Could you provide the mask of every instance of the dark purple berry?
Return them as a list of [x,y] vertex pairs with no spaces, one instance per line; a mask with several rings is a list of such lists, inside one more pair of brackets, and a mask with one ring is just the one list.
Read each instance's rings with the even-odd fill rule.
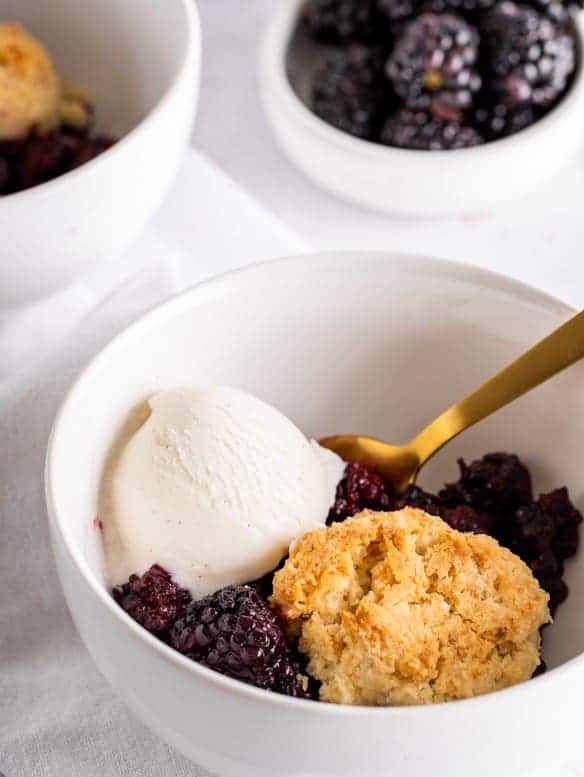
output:
[[534,7],[548,16],[555,22],[564,23],[568,22],[576,17],[579,12],[584,8],[584,0],[526,0],[526,4]]
[[461,505],[455,507],[447,508],[443,508],[442,515],[443,520],[456,530],[462,532],[480,533],[491,534],[492,522],[487,515],[479,513],[473,508],[467,505]]
[[420,150],[453,150],[473,147],[483,143],[483,139],[473,127],[456,122],[443,120],[430,116],[427,112],[405,109],[401,109],[391,116],[386,122],[381,134],[381,140],[383,144],[405,149]]
[[366,42],[375,38],[379,30],[378,19],[377,0],[309,0],[304,11],[304,19],[311,36],[318,40],[331,43]]
[[312,694],[302,673],[302,661],[287,643],[282,623],[276,611],[263,600],[256,589],[250,586],[230,586],[200,600],[192,602],[183,617],[175,623],[171,633],[171,644],[175,649],[192,659],[224,675],[261,688],[301,698],[311,698]]
[[190,593],[173,582],[168,572],[158,565],[153,565],[143,576],[131,575],[127,583],[114,588],[112,592],[114,599],[130,616],[151,633],[161,638],[166,638],[175,621],[184,614],[191,601]]
[[313,109],[316,115],[334,127],[362,139],[377,140],[385,116],[391,108],[394,99],[384,75],[384,65],[385,57],[382,50],[353,46],[346,50],[334,51],[328,57],[323,67],[315,77],[313,88]]
[[495,140],[510,136],[533,124],[539,117],[539,113],[530,105],[522,105],[511,108],[502,103],[497,103],[497,96],[492,96],[490,103],[484,101],[473,113],[474,124],[486,140]]
[[477,30],[461,18],[451,14],[440,14],[425,13],[407,25],[403,35],[397,42],[387,63],[386,70],[396,93],[411,108],[428,111],[433,117],[448,122],[460,122],[464,113],[472,107],[476,94],[481,86],[481,79],[477,69],[479,53],[479,38]]
[[532,501],[531,474],[516,455],[504,453],[490,453],[468,465],[461,458],[458,463],[460,468],[460,480],[453,484],[449,484],[438,494],[446,505],[455,506],[466,504],[478,510],[498,513],[513,510]]
[[498,101],[510,108],[521,105],[529,105],[546,108],[551,107],[566,89],[576,67],[576,43],[572,29],[568,26],[556,23],[530,6],[506,0],[498,3],[486,14],[482,24],[484,55],[488,76],[488,86],[498,97]]
[[0,194],[8,194],[24,190],[53,179],[89,161],[105,151],[114,144],[114,140],[107,136],[92,136],[87,130],[81,131],[58,130],[44,135],[32,133],[27,137],[16,141],[0,141]]
[[343,479],[338,483],[335,502],[329,513],[328,523],[345,520],[363,510],[368,509],[380,511],[386,511],[391,509],[392,495],[391,485],[382,476],[355,462],[351,462],[347,464]]
[[392,503],[391,509],[398,510],[408,506],[422,510],[427,513],[434,515],[441,515],[441,503],[437,496],[425,491],[416,485],[409,485],[405,491],[395,497]]

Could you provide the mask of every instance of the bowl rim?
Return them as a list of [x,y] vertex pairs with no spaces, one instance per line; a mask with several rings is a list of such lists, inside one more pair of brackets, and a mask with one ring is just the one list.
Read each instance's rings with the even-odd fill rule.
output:
[[[301,10],[307,0],[290,0],[286,3],[281,3],[274,11],[263,38],[260,53],[260,77],[265,97],[271,92],[284,102],[297,121],[303,124],[305,129],[347,154],[358,155],[373,162],[382,163],[389,160],[421,164],[443,163],[445,155],[440,153],[430,154],[427,150],[405,149],[373,142],[350,135],[330,125],[314,114],[306,103],[296,93],[288,76],[286,60],[290,43],[299,23]],[[584,13],[574,23],[578,54],[577,64],[570,86],[562,99],[545,115],[529,126],[511,136],[468,148],[448,150],[448,161],[458,160],[465,163],[485,158],[487,154],[504,155],[545,132],[552,131],[558,124],[570,119],[570,113],[584,104]]]
[[61,429],[64,417],[74,408],[78,394],[82,394],[85,386],[107,363],[111,354],[138,336],[145,336],[152,329],[211,297],[215,297],[227,284],[285,268],[292,271],[299,267],[307,268],[317,262],[334,262],[339,268],[342,262],[354,264],[363,258],[405,267],[413,272],[431,272],[446,277],[462,280],[511,295],[520,300],[569,317],[577,312],[575,308],[553,295],[507,275],[464,262],[396,251],[329,251],[306,253],[268,260],[222,273],[205,280],[169,298],[141,316],[115,336],[88,363],[77,376],[65,395],[55,417],[48,441],[44,468],[45,496],[51,533],[57,537],[63,550],[88,587],[115,620],[166,661],[170,661],[199,681],[256,702],[330,717],[374,715],[390,719],[400,716],[458,713],[462,706],[470,713],[479,705],[496,704],[548,685],[584,666],[584,651],[542,675],[511,687],[472,698],[426,705],[376,707],[317,702],[285,696],[226,677],[187,658],[153,636],[118,606],[111,595],[90,569],[79,547],[73,543],[61,523],[55,497],[57,486],[53,470],[55,450],[62,446]]
[[202,42],[201,24],[198,9],[194,0],[174,0],[178,7],[182,10],[187,36],[183,55],[162,95],[148,113],[109,148],[89,161],[48,181],[35,185],[27,189],[9,194],[0,197],[0,208],[16,203],[28,198],[48,196],[84,176],[90,173],[96,166],[115,158],[124,152],[127,145],[132,142],[137,135],[143,134],[164,110],[180,87],[183,80],[188,77],[193,66],[198,69],[200,65]]

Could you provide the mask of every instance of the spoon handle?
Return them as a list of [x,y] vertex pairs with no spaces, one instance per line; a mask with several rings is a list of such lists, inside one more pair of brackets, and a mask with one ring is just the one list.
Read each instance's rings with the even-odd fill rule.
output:
[[416,451],[421,466],[444,445],[464,430],[475,424],[584,357],[584,310],[561,326],[473,392],[444,412],[418,435],[408,446]]

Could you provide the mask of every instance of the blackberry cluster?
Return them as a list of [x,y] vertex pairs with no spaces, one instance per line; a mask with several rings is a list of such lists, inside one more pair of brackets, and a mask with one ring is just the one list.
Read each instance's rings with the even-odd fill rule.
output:
[[198,662],[227,676],[261,688],[300,698],[313,698],[306,678],[302,673],[302,667],[299,657],[295,656],[287,643],[283,627],[276,612],[261,597],[256,589],[250,586],[230,586],[191,604],[184,615],[173,626],[170,641],[172,646],[181,653]]
[[53,179],[89,161],[114,145],[114,140],[107,136],[95,136],[87,132],[76,132],[60,129],[45,135],[32,134],[20,140],[0,142],[0,196],[24,190]]
[[173,582],[168,572],[158,565],[153,565],[143,576],[131,575],[127,583],[113,589],[112,594],[117,603],[136,621],[151,633],[158,637],[166,640],[172,627],[177,619],[183,616],[192,599],[189,593]]
[[556,105],[570,87],[578,57],[574,23],[574,14],[584,6],[584,0],[475,0],[307,0],[304,25],[315,40],[335,44],[325,64],[314,76],[311,105],[316,114],[331,125],[360,138],[392,146],[422,150],[447,150],[465,148],[507,137],[531,125]]
[[365,509],[380,511],[386,511],[391,508],[392,500],[392,490],[386,480],[380,475],[368,469],[359,463],[352,462],[347,464],[343,478],[339,483],[337,487],[335,502],[331,509],[327,520],[328,524],[344,520]]

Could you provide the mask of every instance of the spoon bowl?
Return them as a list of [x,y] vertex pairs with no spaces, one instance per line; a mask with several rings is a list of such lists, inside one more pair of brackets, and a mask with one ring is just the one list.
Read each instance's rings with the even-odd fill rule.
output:
[[410,484],[414,482],[421,465],[420,459],[416,451],[409,445],[402,446],[392,445],[372,437],[352,435],[336,435],[323,438],[318,441],[320,445],[333,451],[346,461],[358,462],[369,468],[378,472],[390,481],[396,492],[401,492]]

